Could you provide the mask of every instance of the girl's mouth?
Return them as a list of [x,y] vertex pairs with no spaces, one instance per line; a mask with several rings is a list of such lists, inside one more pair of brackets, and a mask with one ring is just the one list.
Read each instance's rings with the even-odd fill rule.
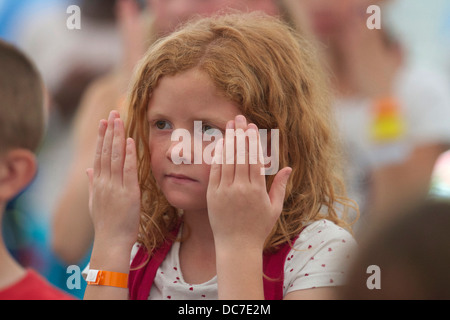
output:
[[165,177],[173,182],[178,183],[187,183],[196,182],[198,181],[187,176],[180,174],[166,174]]

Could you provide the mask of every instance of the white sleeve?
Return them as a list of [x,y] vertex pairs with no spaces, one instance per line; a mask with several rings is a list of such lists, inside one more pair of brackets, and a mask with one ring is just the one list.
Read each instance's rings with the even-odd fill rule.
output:
[[397,78],[395,90],[403,106],[406,117],[407,123],[408,140],[414,145],[428,143],[439,142],[450,145],[450,83],[446,77],[434,70],[428,69],[418,66],[405,67],[399,74]]
[[357,246],[356,242],[349,232],[330,221],[326,220],[319,220],[306,227],[302,232],[290,252],[285,263],[284,295],[290,292],[298,290],[343,285],[345,282],[347,270],[353,258],[356,254]]

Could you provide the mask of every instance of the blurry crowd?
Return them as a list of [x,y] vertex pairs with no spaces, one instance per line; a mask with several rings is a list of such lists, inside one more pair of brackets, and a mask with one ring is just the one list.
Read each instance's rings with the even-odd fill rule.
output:
[[[450,264],[450,243],[447,230],[450,223],[450,154],[450,51],[450,2],[442,0],[173,0],[0,0],[0,38],[17,46],[31,58],[42,75],[46,88],[49,113],[46,136],[40,149],[38,173],[31,184],[7,206],[2,225],[4,241],[12,254],[22,265],[34,268],[56,286],[79,298],[83,297],[85,283],[78,289],[67,289],[67,265],[86,265],[89,258],[93,237],[88,206],[88,182],[85,172],[92,165],[98,121],[114,110],[121,112],[133,69],[149,45],[197,14],[209,15],[229,7],[239,10],[258,10],[278,16],[317,45],[324,68],[329,72],[329,90],[333,93],[332,109],[336,116],[337,132],[341,138],[344,176],[349,197],[357,203],[359,209],[353,212],[355,238],[361,241],[361,256],[354,268],[348,291],[343,292],[343,298],[393,298],[450,297],[448,271]],[[366,290],[367,267],[372,264],[380,265],[384,290]],[[381,30],[369,30],[365,24],[370,15],[366,10],[371,3],[381,7]],[[71,14],[65,10],[74,3],[81,8],[81,29],[70,30],[65,23]]]

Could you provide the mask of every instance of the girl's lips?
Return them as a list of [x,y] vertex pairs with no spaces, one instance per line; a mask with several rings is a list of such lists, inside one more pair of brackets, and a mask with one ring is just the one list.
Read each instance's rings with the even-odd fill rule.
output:
[[197,182],[197,180],[195,180],[186,176],[178,174],[167,174],[165,177],[175,182],[182,183]]

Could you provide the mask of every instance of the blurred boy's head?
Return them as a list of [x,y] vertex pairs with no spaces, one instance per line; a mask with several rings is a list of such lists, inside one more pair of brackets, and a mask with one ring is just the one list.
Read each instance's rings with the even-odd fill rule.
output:
[[36,172],[36,161],[34,153],[38,148],[44,133],[45,127],[44,92],[42,80],[36,68],[26,56],[14,47],[0,40],[0,205],[4,204],[22,190],[33,178]]

